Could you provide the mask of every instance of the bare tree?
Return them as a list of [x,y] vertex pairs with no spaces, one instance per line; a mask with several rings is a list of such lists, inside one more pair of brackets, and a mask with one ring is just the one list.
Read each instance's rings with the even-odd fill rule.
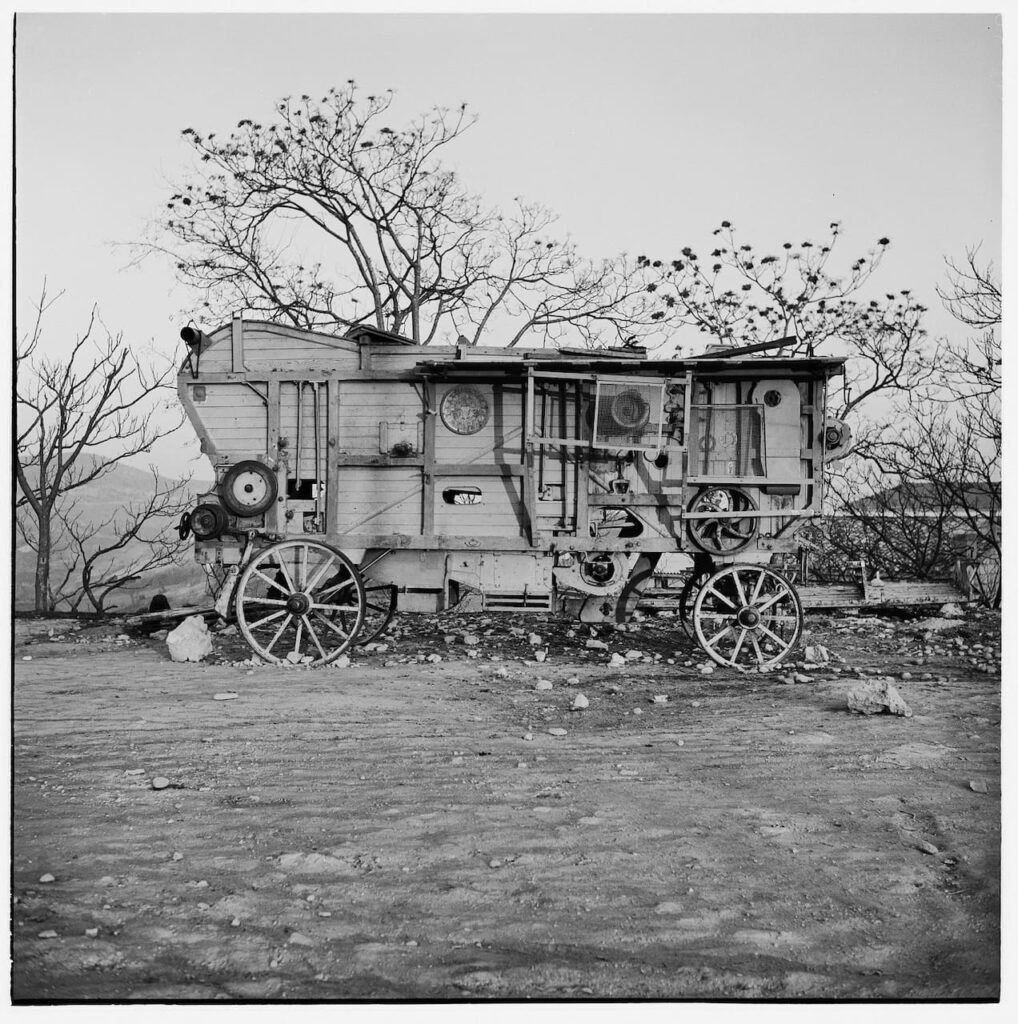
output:
[[834,478],[832,490],[839,521],[829,529],[829,538],[836,551],[867,553],[871,563],[888,575],[949,578],[955,561],[974,553],[977,560],[1001,561],[1001,410],[1000,287],[991,264],[978,265],[976,251],[970,249],[962,266],[948,259],[948,284],[937,291],[946,307],[961,324],[978,329],[978,336],[940,338],[930,363],[937,368],[937,378],[896,404],[894,425],[856,447],[856,463]]
[[569,239],[555,235],[556,216],[542,206],[516,198],[512,212],[504,214],[483,204],[441,160],[475,121],[464,104],[454,110],[437,107],[400,129],[389,125],[393,94],[360,96],[353,81],[315,101],[307,95],[278,102],[270,125],[243,118],[227,138],[186,128],[183,133],[198,158],[191,175],[177,185],[142,252],[159,251],[173,258],[180,279],[204,297],[202,307],[187,312],[218,320],[239,306],[303,328],[336,330],[363,323],[405,335],[421,344],[463,336],[473,345],[490,336],[513,345],[528,335],[551,341],[574,339],[592,345],[659,341],[662,316],[647,294],[645,268],[624,256],[598,261],[583,258]]
[[[121,461],[148,451],[156,439],[180,427],[182,416],[169,401],[159,401],[164,391],[171,387],[175,371],[171,362],[160,368],[147,365],[132,352],[121,335],[108,331],[94,306],[85,329],[62,360],[45,357],[40,351],[44,314],[60,296],[49,297],[44,282],[32,330],[17,346],[15,474],[18,486],[15,508],[19,531],[36,554],[34,605],[36,612],[53,611],[59,596],[65,595],[73,573],[79,568],[86,574],[81,586],[96,592],[92,582],[101,553],[86,550],[80,540],[94,538],[75,509],[75,501],[85,487],[96,487]],[[154,499],[121,522],[126,532],[139,539],[142,526],[165,513],[170,496],[156,484]],[[54,553],[68,549],[72,552],[70,564],[64,563],[64,575],[54,590],[52,575]]]
[[838,221],[829,224],[829,235],[821,242],[787,242],[767,250],[742,241],[730,221],[724,221],[714,231],[715,245],[703,258],[690,247],[683,248],[678,258],[668,261],[640,256],[638,262],[658,275],[648,288],[659,295],[662,315],[691,326],[725,344],[753,344],[791,337],[797,340],[786,349],[789,354],[819,353],[849,355],[841,401],[833,410],[842,417],[863,407],[874,395],[908,394],[933,379],[923,320],[926,309],[906,290],[883,294],[879,300],[864,296],[891,242],[886,237],[840,270],[833,266],[843,231]]

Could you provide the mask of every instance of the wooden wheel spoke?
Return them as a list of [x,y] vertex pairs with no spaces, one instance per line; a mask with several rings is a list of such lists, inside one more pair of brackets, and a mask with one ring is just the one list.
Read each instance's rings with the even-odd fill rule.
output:
[[265,653],[267,654],[271,652],[272,648],[282,635],[292,617],[289,613],[283,622],[273,638],[265,648]]
[[[279,581],[269,578],[256,567],[253,571],[255,575],[259,576],[274,590],[282,592],[284,588]],[[289,592],[293,593],[293,588],[291,587]]]
[[312,602],[311,609],[322,609],[334,612],[354,612],[358,611],[359,606],[355,605],[351,606],[347,605],[334,605],[322,603]]
[[776,594],[772,596],[762,604],[754,606],[757,612],[762,612],[776,603],[781,599],[790,595],[788,588],[782,585],[782,589]]
[[731,660],[733,664],[737,661],[740,652],[749,630],[743,627],[731,656]]
[[[280,557],[279,566],[279,570],[283,577],[286,584],[289,589],[290,593],[294,593],[298,592],[298,588],[295,586],[283,559]],[[274,584],[274,586],[278,586],[278,584]]]
[[749,603],[755,606],[757,600],[758,600],[762,587],[767,575],[765,571],[761,569],[758,574],[757,580],[752,593]]
[[275,606],[280,606],[284,607],[288,604],[287,600],[258,597],[253,597],[248,600],[248,604],[260,606],[262,605]]
[[320,598],[339,590],[351,586],[354,582],[353,577],[348,574],[346,578],[338,582],[332,583],[322,590],[318,595]]
[[296,631],[294,649],[294,653],[299,654],[301,646],[301,641],[303,637],[303,616],[301,616],[296,619]]
[[311,593],[324,575],[327,569],[335,562],[335,558],[330,554],[326,561],[316,570],[312,579],[307,582],[304,589],[305,593]]
[[270,621],[277,619],[281,616],[286,614],[285,610],[274,612],[256,621],[249,624],[249,629],[253,630],[261,626]]
[[713,649],[715,645],[720,639],[733,630],[733,626],[728,624],[711,638],[705,645],[708,650]]
[[312,609],[312,616],[321,623],[340,636],[345,640],[349,639],[349,633],[344,631],[332,621],[319,614],[316,610]]
[[309,617],[305,615],[302,619],[307,629],[309,634],[313,640],[323,660],[327,658],[327,655],[319,640],[318,636],[312,625]]
[[300,551],[301,555],[299,559],[299,577],[301,590],[304,591],[306,587],[309,549],[306,543],[301,546]]
[[741,581],[738,570],[733,568],[731,571],[731,575],[738,593],[739,599],[743,605],[747,604],[746,594]]
[[708,593],[712,594],[723,601],[728,607],[734,611],[737,610],[736,605],[724,595],[717,590],[713,585],[705,587]]
[[769,637],[783,649],[788,649],[791,645],[790,643],[777,635],[761,623],[760,623],[758,627],[760,631]]

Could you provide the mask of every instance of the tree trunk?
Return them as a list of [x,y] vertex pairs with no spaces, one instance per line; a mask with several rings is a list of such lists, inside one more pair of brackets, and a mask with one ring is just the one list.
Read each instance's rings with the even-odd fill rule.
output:
[[50,590],[51,526],[48,513],[38,517],[38,542],[35,579],[35,591],[34,608],[37,613],[47,613],[52,611]]

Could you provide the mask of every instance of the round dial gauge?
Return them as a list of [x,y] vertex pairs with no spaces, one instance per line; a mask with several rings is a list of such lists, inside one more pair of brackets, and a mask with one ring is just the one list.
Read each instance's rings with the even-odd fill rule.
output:
[[442,399],[440,406],[440,414],[443,424],[452,432],[465,435],[477,433],[487,424],[490,413],[489,404],[486,398],[478,388],[465,385],[458,385],[451,388]]

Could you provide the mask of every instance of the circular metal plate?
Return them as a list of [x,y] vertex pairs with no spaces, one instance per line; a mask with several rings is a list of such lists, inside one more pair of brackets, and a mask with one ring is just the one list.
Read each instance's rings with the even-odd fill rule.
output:
[[456,385],[445,394],[440,405],[440,414],[443,424],[452,432],[463,435],[478,433],[487,423],[490,415],[490,407],[486,398],[478,388],[466,385]]

